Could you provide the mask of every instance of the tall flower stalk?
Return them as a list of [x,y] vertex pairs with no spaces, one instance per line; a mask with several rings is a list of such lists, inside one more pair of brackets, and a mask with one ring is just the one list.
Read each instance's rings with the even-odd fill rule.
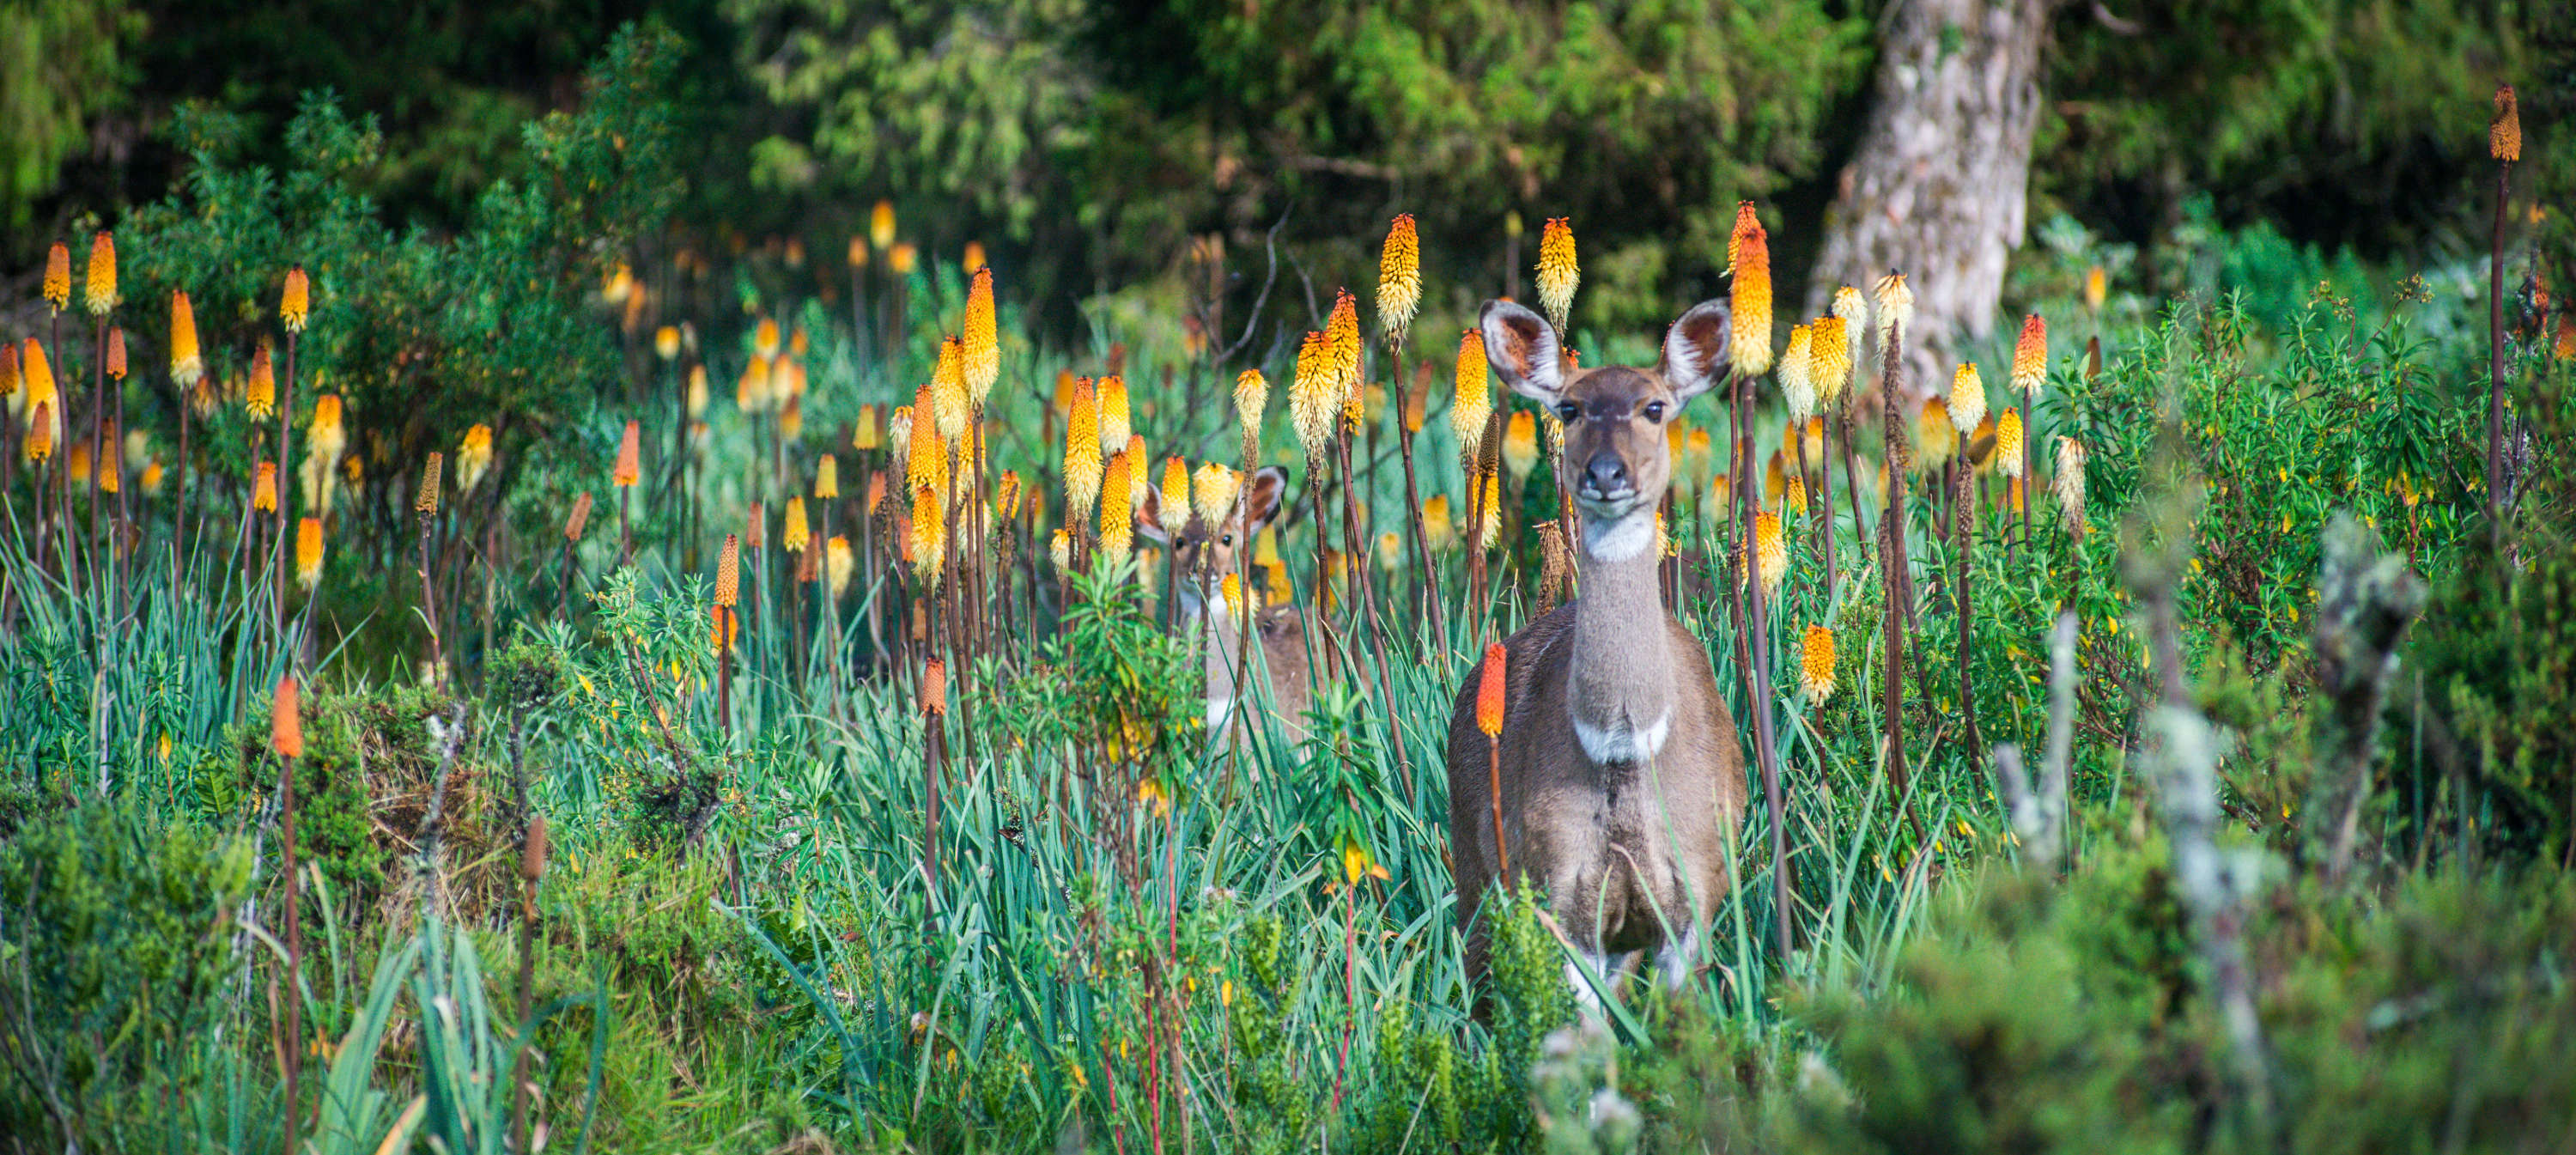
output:
[[2497,165],[2496,192],[2490,255],[2490,380],[2485,481],[2486,505],[2494,549],[2501,555],[2505,536],[2503,522],[2505,513],[2501,467],[2503,426],[2504,356],[2502,316],[2503,283],[2502,264],[2506,210],[2510,194],[2510,171],[2522,154],[2522,138],[2516,94],[2511,85],[2498,86],[2494,98],[2495,113],[2490,125],[2490,152]]

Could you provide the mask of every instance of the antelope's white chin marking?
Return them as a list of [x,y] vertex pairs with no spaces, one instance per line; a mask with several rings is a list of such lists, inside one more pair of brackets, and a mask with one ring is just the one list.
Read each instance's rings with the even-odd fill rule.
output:
[[1588,756],[1601,765],[1637,762],[1655,758],[1669,737],[1669,711],[1646,726],[1636,727],[1620,721],[1607,727],[1595,727],[1577,716],[1568,717],[1578,741]]
[[1649,548],[1654,542],[1654,522],[1651,514],[1641,515],[1633,512],[1627,516],[1605,522],[1586,522],[1584,529],[1584,546],[1586,554],[1594,560],[1613,563],[1631,560]]

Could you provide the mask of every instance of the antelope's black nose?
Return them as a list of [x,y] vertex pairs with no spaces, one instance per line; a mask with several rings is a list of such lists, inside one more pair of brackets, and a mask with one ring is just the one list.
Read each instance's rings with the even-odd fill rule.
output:
[[1627,491],[1631,485],[1629,470],[1624,460],[1614,453],[1602,452],[1594,455],[1586,464],[1584,476],[1585,488],[1599,496],[1613,496]]

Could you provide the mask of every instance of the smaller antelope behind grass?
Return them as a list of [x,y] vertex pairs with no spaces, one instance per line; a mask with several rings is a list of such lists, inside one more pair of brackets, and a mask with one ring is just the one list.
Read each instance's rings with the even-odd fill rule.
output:
[[[1206,628],[1207,727],[1211,740],[1223,741],[1229,726],[1249,724],[1239,704],[1267,705],[1291,746],[1303,745],[1315,680],[1334,668],[1331,638],[1326,634],[1310,638],[1303,613],[1291,604],[1256,609],[1252,620],[1259,639],[1256,661],[1247,666],[1241,605],[1229,610],[1221,594],[1225,577],[1236,572],[1237,552],[1289,509],[1286,471],[1275,466],[1258,470],[1242,488],[1232,514],[1223,526],[1211,526],[1195,511],[1175,541],[1168,541],[1160,524],[1161,496],[1149,487],[1135,519],[1136,532],[1170,547],[1183,613]],[[1247,577],[1242,596],[1253,596]]]
[[[1728,884],[1727,847],[1742,824],[1747,798],[1743,753],[1702,644],[1661,603],[1655,514],[1672,475],[1666,428],[1690,399],[1710,389],[1726,360],[1731,315],[1721,301],[1690,308],[1670,327],[1658,367],[1572,370],[1549,323],[1520,304],[1489,301],[1481,315],[1482,339],[1494,370],[1513,390],[1542,404],[1565,424],[1561,469],[1581,516],[1577,598],[1529,624],[1505,642],[1504,720],[1493,760],[1474,711],[1484,663],[1470,671],[1455,704],[1447,749],[1454,870],[1471,982],[1484,972],[1488,934],[1476,917],[1483,894],[1506,871],[1546,889],[1554,919],[1598,980],[1607,982],[1609,957],[1653,948],[1666,983],[1679,986]],[[1594,988],[1568,966],[1576,994],[1590,1002]]]

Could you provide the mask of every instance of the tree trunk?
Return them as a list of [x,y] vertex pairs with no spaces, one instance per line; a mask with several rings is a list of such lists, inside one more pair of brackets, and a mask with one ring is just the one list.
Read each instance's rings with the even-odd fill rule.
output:
[[1838,285],[1866,288],[1891,268],[1904,272],[1917,298],[1905,377],[1920,392],[1947,381],[1966,341],[1989,335],[1999,308],[2007,255],[2024,237],[2027,177],[2040,100],[2040,46],[2051,6],[2048,0],[1903,0],[1884,18],[1872,113],[1856,153],[1842,173],[1808,296],[1809,313],[1824,313]]

